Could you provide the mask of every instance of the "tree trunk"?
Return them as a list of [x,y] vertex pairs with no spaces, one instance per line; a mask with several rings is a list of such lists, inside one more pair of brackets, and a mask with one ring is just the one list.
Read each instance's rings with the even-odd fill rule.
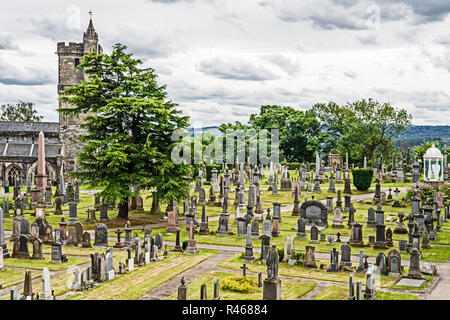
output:
[[124,219],[128,219],[128,215],[129,209],[128,204],[128,200],[127,198],[124,202],[120,202],[118,206],[119,208],[118,214],[118,218]]

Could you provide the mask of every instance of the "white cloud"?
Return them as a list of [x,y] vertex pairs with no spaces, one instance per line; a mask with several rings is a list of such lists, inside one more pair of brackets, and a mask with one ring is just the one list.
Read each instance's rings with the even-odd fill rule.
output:
[[207,75],[223,79],[257,81],[272,80],[278,77],[271,71],[261,65],[258,65],[252,62],[237,58],[225,58],[213,57],[215,58],[200,61],[197,68],[201,72]]
[[[167,84],[168,97],[178,104],[185,114],[191,116],[191,122],[206,125],[238,121],[244,122],[263,104],[289,105],[303,110],[318,102],[335,101],[339,103],[370,97],[407,108],[414,116],[413,123],[439,123],[448,119],[450,83],[450,55],[448,30],[450,30],[449,1],[393,0],[260,0],[232,1],[210,0],[134,0],[133,5],[117,0],[77,1],[80,17],[79,25],[70,25],[68,9],[73,7],[73,1],[65,0],[56,1],[43,0],[38,2],[8,2],[8,10],[0,10],[0,99],[12,103],[22,99],[36,102],[38,110],[49,120],[57,121],[57,82],[58,60],[55,54],[57,41],[81,41],[89,20],[88,10],[92,9],[94,13],[93,21],[101,43],[108,54],[112,45],[119,42],[126,44],[134,55],[156,70],[161,84]],[[367,23],[373,13],[367,9],[376,4],[380,10],[380,29],[369,29]]]

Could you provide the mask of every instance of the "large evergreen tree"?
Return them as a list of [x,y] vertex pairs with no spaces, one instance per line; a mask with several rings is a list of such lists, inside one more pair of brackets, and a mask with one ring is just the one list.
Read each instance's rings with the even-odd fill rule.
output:
[[105,187],[100,194],[105,201],[112,200],[119,202],[119,212],[118,217],[128,219],[128,198],[136,195],[129,188],[135,184],[148,189],[155,188],[158,192],[158,198],[172,200],[183,198],[187,191],[189,182],[186,178],[189,170],[186,164],[175,165],[171,160],[170,155],[174,142],[171,141],[171,134],[176,129],[188,127],[188,118],[181,115],[176,104],[167,99],[165,88],[157,83],[157,76],[152,68],[142,68],[142,60],[134,59],[131,53],[127,53],[124,45],[116,44],[111,55],[92,52],[84,57],[83,62],[77,67],[83,69],[88,79],[65,90],[62,100],[74,107],[58,109],[63,113],[84,116],[85,123],[80,126],[86,130],[86,134],[80,138],[84,145],[83,149],[78,155],[79,163],[83,170],[72,174],[92,187]]

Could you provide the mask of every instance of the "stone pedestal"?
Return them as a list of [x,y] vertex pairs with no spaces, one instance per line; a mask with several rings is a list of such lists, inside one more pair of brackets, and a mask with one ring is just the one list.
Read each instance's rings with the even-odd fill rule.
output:
[[194,240],[189,240],[188,243],[188,245],[185,251],[186,254],[194,255],[199,253],[199,252],[196,246],[196,241]]
[[263,300],[281,300],[281,280],[279,279],[265,279],[263,283]]

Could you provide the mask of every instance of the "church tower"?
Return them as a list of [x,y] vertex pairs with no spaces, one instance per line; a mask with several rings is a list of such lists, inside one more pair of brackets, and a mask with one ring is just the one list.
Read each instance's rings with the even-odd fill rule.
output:
[[[81,63],[83,56],[92,51],[102,54],[103,50],[99,43],[97,34],[94,28],[91,15],[88,27],[83,36],[83,42],[78,43],[72,42],[66,43],[61,41],[57,45],[58,65],[58,96],[60,97],[62,92],[69,86],[80,83],[86,77],[82,69],[75,68]],[[60,113],[59,116],[60,138],[63,148],[63,160],[67,171],[77,171],[76,159],[77,153],[81,150],[82,146],[81,142],[76,138],[84,133],[80,126],[82,122],[82,116],[64,115]],[[59,101],[59,108],[67,108],[71,106]]]

